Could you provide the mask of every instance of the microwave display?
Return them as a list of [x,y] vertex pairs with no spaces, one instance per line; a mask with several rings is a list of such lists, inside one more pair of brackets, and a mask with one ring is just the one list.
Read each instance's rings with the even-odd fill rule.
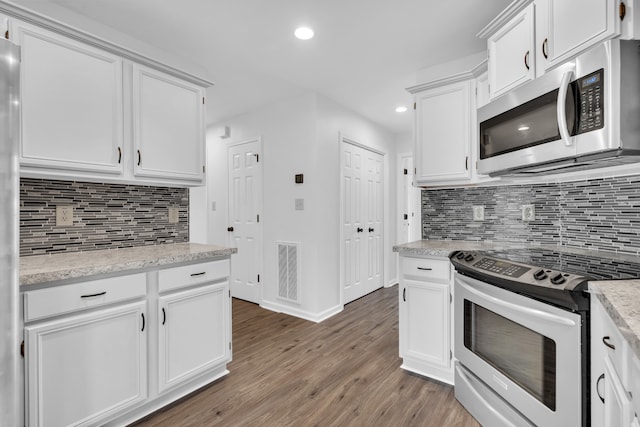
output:
[[[557,110],[558,88],[505,112],[480,123],[480,159],[484,159],[550,142],[560,140],[560,134],[557,121]],[[604,128],[604,90],[602,82],[604,81],[604,70],[601,69],[571,82],[567,90],[565,109],[568,133],[572,136]]]

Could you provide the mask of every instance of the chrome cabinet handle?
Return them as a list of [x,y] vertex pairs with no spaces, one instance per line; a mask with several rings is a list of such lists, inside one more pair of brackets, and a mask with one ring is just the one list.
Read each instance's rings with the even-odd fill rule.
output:
[[598,396],[602,403],[605,403],[605,399],[600,395],[599,386],[600,382],[605,379],[605,375],[604,373],[599,376],[599,377],[596,384],[596,392]]
[[205,272],[201,272],[197,273],[193,273],[189,275],[192,277],[204,275],[207,273]]
[[403,301],[406,302],[406,288],[404,288],[403,291]]
[[417,267],[418,270],[427,271],[432,271],[432,268],[426,267]]
[[120,164],[122,160],[122,151],[121,147],[118,146],[117,149],[118,147],[118,164]]
[[524,57],[524,63],[527,70],[530,70],[529,61],[529,57],[530,53],[531,52],[527,51]]
[[137,149],[138,159],[137,165],[140,166],[141,164],[141,152],[142,151],[138,150]]
[[548,59],[548,50],[547,52],[548,46],[548,38],[545,38],[542,44],[542,52],[545,59]]
[[602,342],[608,347],[613,350],[617,349],[616,348],[615,345],[610,343],[609,340],[611,339],[610,336],[605,336],[602,338]]
[[145,327],[145,318],[144,313],[141,313],[142,321],[142,326],[141,331],[144,331]]
[[162,308],[163,318],[162,325],[165,325],[166,319],[166,312],[164,307]]

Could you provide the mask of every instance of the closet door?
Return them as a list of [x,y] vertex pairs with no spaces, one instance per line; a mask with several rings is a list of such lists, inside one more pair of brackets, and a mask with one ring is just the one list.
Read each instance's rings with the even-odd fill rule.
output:
[[342,271],[343,305],[380,288],[382,284],[383,196],[383,155],[348,142],[343,139],[341,149],[342,163],[341,212],[342,234]]

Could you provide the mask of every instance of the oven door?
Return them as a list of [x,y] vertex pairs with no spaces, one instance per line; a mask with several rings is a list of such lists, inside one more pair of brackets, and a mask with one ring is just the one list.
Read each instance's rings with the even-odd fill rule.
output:
[[581,425],[582,399],[581,316],[468,277],[455,273],[455,357],[463,366],[489,388],[472,391],[483,396],[487,402],[498,396],[532,423],[541,426],[561,425],[565,427]]

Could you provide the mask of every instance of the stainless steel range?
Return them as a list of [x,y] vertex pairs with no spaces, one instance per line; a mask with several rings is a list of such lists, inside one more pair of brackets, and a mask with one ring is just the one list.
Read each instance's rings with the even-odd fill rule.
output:
[[[455,252],[450,257],[456,269],[454,292],[455,306],[455,353],[456,363],[455,396],[481,424],[494,426],[589,426],[589,374],[588,370],[589,342],[589,297],[585,290],[591,277],[586,275],[589,262],[564,254],[541,251],[512,251],[503,253]],[[536,260],[538,267],[530,262]]]

